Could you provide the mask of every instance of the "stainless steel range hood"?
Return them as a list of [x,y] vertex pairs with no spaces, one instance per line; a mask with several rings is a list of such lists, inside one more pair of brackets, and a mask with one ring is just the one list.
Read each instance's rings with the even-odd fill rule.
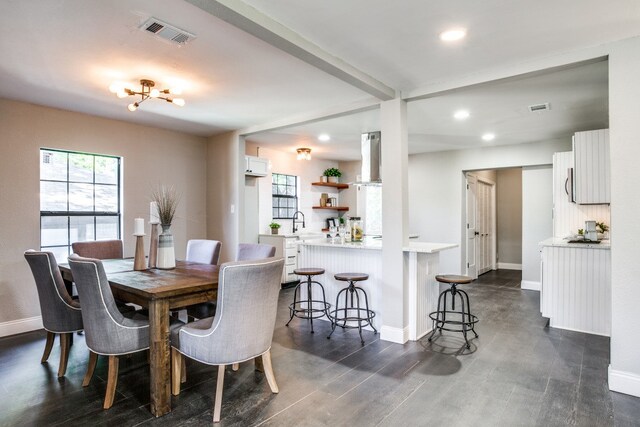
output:
[[379,131],[361,134],[361,149],[362,159],[361,174],[354,184],[359,185],[382,185],[381,172],[381,132]]

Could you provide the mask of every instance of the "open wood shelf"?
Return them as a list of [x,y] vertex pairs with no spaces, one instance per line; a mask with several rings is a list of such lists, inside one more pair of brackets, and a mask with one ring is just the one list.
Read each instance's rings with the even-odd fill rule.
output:
[[320,182],[315,182],[311,183],[313,186],[317,186],[332,187],[338,189],[345,189],[349,187],[349,185],[345,183],[340,183]]
[[313,206],[313,209],[329,210],[342,211],[348,211],[349,209],[348,207],[340,206],[323,207],[319,206]]

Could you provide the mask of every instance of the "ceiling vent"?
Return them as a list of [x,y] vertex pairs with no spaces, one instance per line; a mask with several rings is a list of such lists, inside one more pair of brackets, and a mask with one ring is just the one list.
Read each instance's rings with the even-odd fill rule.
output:
[[150,18],[139,28],[167,41],[177,44],[182,46],[196,37],[195,35],[170,25],[155,18]]
[[539,104],[531,105],[528,107],[530,112],[534,113],[537,112],[546,111],[550,110],[550,104],[548,103],[541,103],[543,104]]

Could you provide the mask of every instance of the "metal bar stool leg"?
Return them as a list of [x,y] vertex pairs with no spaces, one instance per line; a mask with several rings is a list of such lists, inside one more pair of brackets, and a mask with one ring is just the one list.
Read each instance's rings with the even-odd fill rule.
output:
[[366,291],[364,291],[364,289],[357,287],[355,288],[358,289],[363,292],[362,293],[364,297],[365,301],[365,307],[367,316],[367,320],[369,327],[370,325],[374,332],[374,334],[377,334],[378,332],[374,325],[373,326],[372,321],[373,317],[371,316],[371,312],[369,308],[368,301],[368,297]]
[[[346,299],[346,294],[347,288],[346,288],[339,291],[336,297],[336,310],[335,308],[336,315],[334,319],[329,318],[332,320],[332,329],[327,339],[330,339],[331,336],[334,332],[337,325],[338,320],[338,316],[339,308],[338,310],[339,304],[339,300],[342,293],[345,292],[345,301]],[[346,309],[345,312],[346,314]]]
[[358,289],[354,287],[354,291],[352,293],[352,301],[353,299],[353,294],[355,294],[357,307],[356,311],[357,313],[358,329],[359,335],[361,339],[361,345],[364,345],[364,340],[362,336],[362,319],[360,315],[360,299],[357,290]]
[[290,318],[288,322],[287,322],[285,326],[289,327],[289,324],[294,317],[295,315],[295,304],[297,300],[297,295],[300,285],[300,283],[298,283],[295,288],[294,291],[293,307],[291,306],[289,307],[290,311]]
[[[307,276],[307,309],[310,310],[313,308],[312,299],[311,286],[312,282],[311,279],[311,275]],[[311,327],[311,331],[312,335],[314,333],[313,322],[313,312],[309,311],[309,319]]]
[[465,319],[465,308],[464,299],[461,293],[458,293],[459,296],[461,300],[461,323],[463,335],[466,344],[466,348],[470,350],[470,344],[467,338],[467,325],[468,325]]
[[475,328],[475,324],[472,321],[471,315],[470,304],[468,294],[464,291],[458,291],[465,296],[467,304],[467,313],[468,321],[470,325],[470,329],[474,334],[476,338],[479,338],[479,336],[476,332],[474,328]]

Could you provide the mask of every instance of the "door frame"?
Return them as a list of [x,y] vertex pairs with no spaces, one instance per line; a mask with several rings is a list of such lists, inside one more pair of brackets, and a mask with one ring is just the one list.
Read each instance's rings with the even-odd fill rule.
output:
[[[478,182],[481,182],[490,186],[490,193],[491,215],[494,220],[489,223],[490,228],[490,232],[493,236],[492,246],[491,244],[490,262],[491,270],[497,270],[497,217],[496,184],[495,182],[487,178],[475,175]],[[476,218],[478,218],[478,213],[476,213]],[[476,269],[477,267],[477,259],[476,261]],[[476,251],[476,257],[478,252]]]
[[[467,204],[468,200],[467,176],[471,176],[475,178],[477,183],[479,181],[491,186],[490,199],[493,221],[490,221],[490,227],[494,238],[491,246],[490,263],[492,270],[496,270],[497,266],[497,212],[496,189],[496,183],[485,177],[479,176],[472,171],[464,171],[463,178],[465,189],[463,200],[464,206],[462,210],[462,220],[464,232],[465,249],[462,253],[463,257],[463,271],[469,276],[469,249],[468,244],[469,240],[468,235],[469,225],[468,208]],[[470,277],[477,280],[479,244],[479,239],[474,239],[475,251],[475,276]],[[478,210],[476,201],[476,213],[475,211],[476,230],[478,226]],[[477,198],[477,187],[476,189],[476,200]]]

